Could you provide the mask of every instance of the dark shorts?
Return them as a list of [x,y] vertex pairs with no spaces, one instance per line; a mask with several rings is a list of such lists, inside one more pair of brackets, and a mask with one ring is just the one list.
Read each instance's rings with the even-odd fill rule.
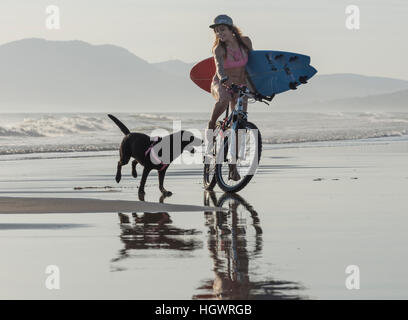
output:
[[[220,84],[218,77],[214,77],[212,82],[211,85],[211,93],[216,100],[219,101],[226,101],[231,102],[229,101],[234,101],[238,98],[238,94],[230,92],[224,85]],[[248,100],[245,96],[244,101]],[[244,85],[248,85],[245,83],[241,84]]]

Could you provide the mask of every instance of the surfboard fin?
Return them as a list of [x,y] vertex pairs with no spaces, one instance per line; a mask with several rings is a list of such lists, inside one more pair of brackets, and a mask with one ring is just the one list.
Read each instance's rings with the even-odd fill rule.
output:
[[293,90],[296,90],[297,88],[297,82],[290,82],[289,84],[289,88]]
[[303,84],[306,84],[307,82],[307,76],[300,76],[299,78],[299,82]]

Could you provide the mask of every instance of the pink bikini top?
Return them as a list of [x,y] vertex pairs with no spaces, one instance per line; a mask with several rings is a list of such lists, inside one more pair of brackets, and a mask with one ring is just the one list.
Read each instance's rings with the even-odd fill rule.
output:
[[228,53],[234,58],[234,60],[230,60],[228,55],[227,54],[227,58],[224,59],[224,67],[225,69],[232,68],[241,67],[246,65],[248,61],[248,57],[243,55],[241,48],[236,49],[238,50],[233,50],[229,48],[227,48]]

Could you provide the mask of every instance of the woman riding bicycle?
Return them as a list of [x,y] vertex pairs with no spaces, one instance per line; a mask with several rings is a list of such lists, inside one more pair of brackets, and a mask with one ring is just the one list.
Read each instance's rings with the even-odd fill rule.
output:
[[[212,112],[211,118],[208,124],[208,129],[214,129],[216,122],[219,117],[226,109],[230,105],[232,110],[237,102],[238,94],[231,92],[226,88],[233,84],[250,86],[247,80],[245,65],[246,66],[248,59],[248,52],[253,50],[251,40],[247,37],[242,36],[241,32],[233,23],[232,19],[226,15],[219,15],[214,20],[214,24],[210,25],[215,34],[215,40],[212,51],[213,52],[216,68],[216,73],[213,78],[211,86],[211,93],[217,101]],[[237,169],[236,164],[229,164],[229,179],[236,181],[240,180],[240,176]],[[245,98],[243,105],[244,111],[247,112],[247,98]]]

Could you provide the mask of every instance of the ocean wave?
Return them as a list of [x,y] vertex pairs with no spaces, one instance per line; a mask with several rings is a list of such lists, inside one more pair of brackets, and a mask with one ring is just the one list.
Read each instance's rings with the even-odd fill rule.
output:
[[136,132],[143,133],[149,135],[151,135],[158,130],[163,130],[163,135],[165,131],[166,132],[169,134],[173,132],[173,128],[171,126],[159,125],[139,125],[141,126],[133,127],[135,126],[129,127],[129,128],[131,132]]
[[110,143],[106,144],[80,144],[76,145],[72,144],[60,145],[33,145],[11,146],[0,146],[0,155],[24,154],[41,153],[60,153],[79,152],[102,151],[107,151],[118,150],[119,146],[119,143]]
[[325,112],[321,114],[324,115],[332,117],[344,117],[345,115],[345,113],[344,112],[336,111],[332,111],[328,112]]
[[101,118],[84,116],[79,115],[77,116],[43,116],[39,118],[26,118],[21,121],[20,122],[4,126],[0,126],[0,136],[35,137],[51,137],[85,133],[105,130],[111,127],[110,121]]
[[390,137],[398,137],[408,135],[408,129],[403,130],[395,130],[385,131],[373,130],[369,132],[348,131],[346,132],[343,131],[339,132],[328,132],[304,134],[289,135],[272,137],[264,137],[262,140],[263,143],[270,144],[277,144],[300,143],[332,141],[358,140],[365,139],[383,138]]
[[[328,132],[298,133],[272,136],[272,135],[263,134],[262,141],[265,144],[281,144],[300,143],[348,140],[357,140],[375,138],[398,137],[408,135],[408,129],[402,130],[391,130],[385,131],[377,130],[373,130],[369,132],[349,131]],[[36,145],[2,146],[0,146],[0,155],[17,155],[39,153],[59,153],[82,152],[116,151],[119,149],[120,141],[113,143],[81,144],[58,144]]]
[[132,118],[136,118],[137,119],[141,118],[142,119],[161,120],[180,120],[180,118],[168,116],[169,115],[165,116],[160,114],[154,114],[143,113],[139,114],[135,114],[131,115]]
[[408,118],[407,120],[406,115],[405,113],[405,118],[402,118],[398,117],[398,114],[390,114],[383,112],[365,112],[359,114],[360,117],[364,117],[367,120],[372,123],[390,123],[394,124],[399,123],[408,123]]
[[[117,151],[123,136],[117,126],[104,114],[31,114],[5,115],[0,120],[0,155],[11,155],[32,154],[81,152],[86,151]],[[362,112],[345,113],[332,111],[321,113],[287,113],[283,112],[274,114],[256,113],[250,115],[250,119],[260,128],[264,144],[280,144],[346,140],[354,140],[375,138],[398,137],[408,135],[408,113],[380,112]],[[118,118],[133,132],[140,132],[152,136],[169,134],[173,132],[173,114],[132,113],[119,115]],[[201,115],[180,114],[183,129],[198,128],[203,136],[208,119]],[[160,134],[156,129],[161,129]]]
[[1,127],[0,125],[0,136],[7,137],[13,136],[16,137],[28,137],[26,136],[33,137],[43,137],[44,135],[36,131],[29,128],[13,128]]

